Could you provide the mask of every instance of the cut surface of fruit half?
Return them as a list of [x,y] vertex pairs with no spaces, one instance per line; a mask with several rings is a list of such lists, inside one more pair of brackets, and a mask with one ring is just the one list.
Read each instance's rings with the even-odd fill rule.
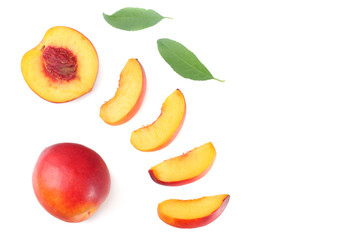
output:
[[47,101],[59,103],[73,100],[91,91],[97,77],[99,63],[97,53],[91,42],[81,33],[69,27],[58,26],[49,29],[45,34],[42,41],[34,48],[27,52],[23,57],[21,63],[21,70],[24,78],[29,87],[39,96]]

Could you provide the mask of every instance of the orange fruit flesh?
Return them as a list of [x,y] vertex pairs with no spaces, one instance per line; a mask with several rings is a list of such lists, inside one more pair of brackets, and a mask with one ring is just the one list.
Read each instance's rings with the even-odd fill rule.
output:
[[[31,89],[42,98],[52,102],[64,102],[72,100],[90,91],[94,84],[97,76],[98,68],[98,57],[95,49],[89,40],[84,35],[73,29],[66,27],[53,27],[46,32],[42,41],[34,48],[26,53],[23,57],[21,64],[21,69],[25,80]],[[49,48],[56,49],[64,49],[71,55],[75,56],[76,60],[76,72],[68,79],[55,78],[54,75],[50,74],[46,67],[47,57],[44,58],[44,51],[46,52]]]
[[123,69],[120,75],[119,86],[115,94],[115,96],[103,105],[100,110],[100,116],[106,123],[111,124],[116,124],[126,117],[136,106],[141,95],[144,87],[145,87],[143,83],[145,77],[143,74],[142,68],[139,62],[135,59],[129,59],[127,63]]
[[186,200],[181,200],[173,199],[167,200],[159,204],[158,209],[162,214],[173,219],[194,219],[203,218],[210,215],[220,207],[223,203],[225,198],[228,197],[228,194],[221,194],[219,195],[204,197],[198,199]]
[[215,158],[216,154],[215,148],[211,142],[209,142],[182,155],[165,161],[151,168],[156,178],[161,181],[166,182],[175,182],[194,178],[199,176],[210,168]]
[[134,131],[131,136],[131,142],[134,146],[136,148],[143,151],[150,151],[156,149],[170,141],[171,137],[175,134],[181,125],[185,114],[186,109],[185,100],[183,95],[180,90],[175,90],[171,95],[167,97],[162,106],[160,115],[155,122],[150,125],[144,127]]

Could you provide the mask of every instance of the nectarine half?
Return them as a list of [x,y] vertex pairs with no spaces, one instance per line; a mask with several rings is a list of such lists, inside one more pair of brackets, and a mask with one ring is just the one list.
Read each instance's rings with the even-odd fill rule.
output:
[[121,71],[120,75],[119,84],[115,96],[101,106],[100,111],[100,116],[103,120],[105,122],[111,125],[119,125],[124,123],[131,119],[136,113],[139,109],[143,100],[145,94],[146,84],[146,80],[145,73],[140,63],[137,59],[129,59],[122,71]]
[[73,143],[60,143],[48,147],[42,151],[35,166],[32,178],[33,188],[36,196],[40,204],[51,214],[57,218],[69,222],[81,222],[91,217],[104,201],[107,197],[110,189],[110,175],[107,167],[101,156],[91,149],[82,145]]
[[26,53],[23,57],[21,63],[21,68],[24,79],[30,88],[38,95],[42,98],[51,102],[57,102],[57,103],[70,101],[79,97],[89,92],[93,87],[97,76],[99,63],[97,53],[91,42],[81,33],[69,27],[58,26],[49,29],[45,34],[42,40],[37,46]]
[[183,124],[186,112],[186,105],[184,96],[181,91],[178,89],[166,98],[162,106],[160,116],[151,124],[143,127],[132,132],[131,139],[131,144],[137,149],[141,151],[154,151],[163,148],[172,142],[172,141],[178,133],[181,128]]
[[208,196],[196,199],[186,200],[171,199],[161,202],[158,206],[157,212],[160,219],[166,223],[172,226],[180,228],[192,228],[201,227],[206,225],[212,222],[222,214],[228,203],[231,195],[225,194],[219,194],[221,195]]
[[199,179],[205,175],[210,169],[215,159],[216,153],[215,149],[212,143],[210,142],[181,155],[164,161],[156,165],[149,169],[149,173],[154,182],[164,185],[171,186],[177,186],[187,184],[195,181]]

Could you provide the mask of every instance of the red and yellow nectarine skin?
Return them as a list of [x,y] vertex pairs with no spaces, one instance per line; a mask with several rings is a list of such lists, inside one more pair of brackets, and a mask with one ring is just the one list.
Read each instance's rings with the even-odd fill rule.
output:
[[201,227],[206,225],[212,222],[216,219],[222,214],[226,207],[230,199],[230,195],[226,194],[219,194],[221,195],[208,196],[196,199],[186,200],[171,199],[161,202],[158,206],[157,212],[160,219],[166,223],[172,226],[180,228],[192,228]]
[[51,214],[57,218],[69,222],[80,222],[89,218],[97,210],[107,197],[110,189],[110,175],[107,167],[101,156],[91,149],[82,145],[73,143],[60,143],[48,147],[41,153],[35,166],[33,173],[32,180],[34,192],[40,204]]
[[100,116],[103,120],[105,122],[111,125],[119,125],[124,123],[130,120],[139,110],[144,98],[146,89],[146,79],[145,72],[140,62],[136,59],[132,58],[131,60],[130,58],[121,72],[119,81],[119,85],[114,97],[102,105],[100,109]]
[[91,91],[95,82],[97,76],[99,63],[97,53],[91,42],[81,33],[69,27],[58,26],[49,29],[45,34],[42,40],[37,46],[26,53],[23,57],[21,63],[21,68],[24,79],[30,88],[38,95],[47,101],[60,103],[70,101],[79,97]]
[[185,118],[186,112],[186,104],[184,96],[181,91],[177,89],[165,99],[161,109],[161,113],[157,119],[151,124],[138,129],[132,132],[131,139],[131,144],[137,149],[145,152],[149,151],[153,151],[161,149],[165,147],[173,141],[182,127]]
[[203,177],[209,171],[213,164],[216,156],[216,152],[213,144],[209,142],[188,152],[181,155],[164,161],[156,165],[149,169],[149,174],[153,181],[159,184],[170,186],[178,186],[186,184],[191,183]]

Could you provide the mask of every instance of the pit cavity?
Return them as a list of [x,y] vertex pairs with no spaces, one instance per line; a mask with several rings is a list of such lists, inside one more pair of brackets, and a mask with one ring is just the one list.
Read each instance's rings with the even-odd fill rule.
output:
[[43,54],[42,54],[44,69],[47,75],[51,77],[52,79],[60,81],[70,81],[76,77],[77,69],[77,59],[75,55],[69,50],[61,47],[46,46],[43,50]]

